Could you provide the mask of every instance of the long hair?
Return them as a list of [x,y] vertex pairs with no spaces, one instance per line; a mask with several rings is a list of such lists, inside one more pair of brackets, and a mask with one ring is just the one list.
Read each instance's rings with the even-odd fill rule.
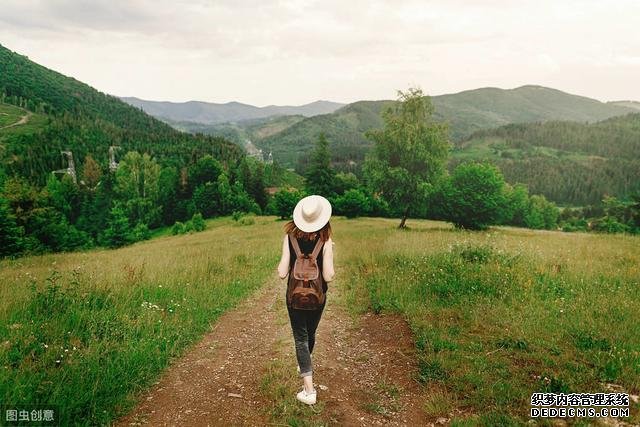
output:
[[321,229],[314,232],[305,232],[299,229],[295,224],[293,220],[291,220],[284,225],[284,229],[286,234],[293,234],[297,238],[307,240],[315,240],[319,237],[323,241],[327,241],[332,234],[330,222],[327,222]]

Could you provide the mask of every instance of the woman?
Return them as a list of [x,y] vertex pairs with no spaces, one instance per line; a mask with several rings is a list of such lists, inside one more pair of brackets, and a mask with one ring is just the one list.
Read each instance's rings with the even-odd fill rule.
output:
[[[279,276],[282,280],[288,275],[291,282],[291,274],[296,258],[296,253],[289,236],[295,238],[302,254],[311,254],[318,240],[322,248],[318,253],[317,262],[325,296],[328,288],[326,283],[333,280],[335,274],[333,264],[333,242],[331,238],[331,229],[329,221],[332,209],[330,202],[322,196],[314,195],[300,199],[293,212],[293,220],[285,225],[285,234],[282,246],[282,254],[278,269]],[[317,393],[313,386],[311,356],[315,342],[315,333],[326,303],[326,296],[319,308],[315,310],[302,310],[294,308],[287,301],[287,307],[294,339],[299,373],[303,380],[303,388],[296,396],[299,401],[311,405],[316,403]]]

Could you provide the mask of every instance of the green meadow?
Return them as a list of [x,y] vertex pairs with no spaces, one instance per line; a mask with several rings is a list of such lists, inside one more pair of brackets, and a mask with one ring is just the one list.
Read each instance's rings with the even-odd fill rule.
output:
[[0,128],[11,125],[19,121],[24,114],[24,112],[21,108],[11,105],[4,104],[0,103]]
[[254,226],[239,226],[229,218],[208,221],[208,230],[197,234],[157,238],[114,251],[106,250],[28,257],[0,263],[0,400],[9,403],[57,403],[63,417],[63,425],[84,420],[87,425],[104,425],[131,407],[135,393],[152,384],[171,359],[202,337],[219,316],[260,285],[273,273],[279,256],[281,226],[271,218],[258,218]]
[[[445,416],[455,407],[470,415],[465,420],[472,425],[501,425],[518,424],[528,420],[532,392],[576,393],[603,392],[622,389],[637,395],[640,390],[640,241],[637,237],[527,230],[514,228],[496,228],[486,232],[472,232],[457,230],[441,222],[411,221],[409,231],[393,230],[394,222],[384,218],[352,222],[335,241],[339,248],[342,240],[346,257],[341,257],[350,308],[357,311],[365,310],[399,312],[405,315],[412,328],[420,355],[418,380],[426,386],[425,412],[433,418]],[[636,403],[634,421],[639,421]],[[364,239],[366,244],[349,244]]]
[[[47,118],[45,115],[37,113],[32,113],[27,122],[18,126],[8,127],[2,131],[3,135],[4,136],[31,134],[40,130],[47,124]],[[24,109],[8,104],[0,103],[0,128],[13,125],[21,120],[26,113]]]
[[[640,237],[495,228],[482,232],[458,231],[445,222],[408,220],[409,230],[396,230],[397,220],[369,218],[351,220],[333,218],[337,274],[336,285],[343,288],[343,301],[355,316],[365,311],[402,313],[413,330],[420,360],[416,378],[424,387],[424,412],[433,420],[459,409],[454,425],[504,425],[528,422],[531,392],[595,392],[613,389],[640,394]],[[106,424],[132,407],[136,394],[153,383],[164,368],[208,331],[216,319],[273,276],[280,252],[283,221],[270,217],[258,217],[244,225],[229,218],[212,219],[204,232],[178,236],[162,236],[121,249],[57,254],[0,261],[0,400],[12,403],[52,403],[58,405],[67,423],[85,419],[86,425]],[[640,422],[637,404],[632,404],[632,422]]]

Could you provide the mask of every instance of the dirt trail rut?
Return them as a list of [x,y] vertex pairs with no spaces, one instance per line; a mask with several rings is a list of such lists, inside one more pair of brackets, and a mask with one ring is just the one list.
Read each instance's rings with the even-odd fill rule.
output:
[[[168,368],[154,386],[139,398],[139,404],[131,413],[118,421],[115,425],[244,426],[281,425],[273,421],[273,408],[281,403],[274,396],[264,392],[264,378],[276,363],[282,368],[280,372],[288,383],[298,382],[294,348],[284,300],[285,285],[275,274],[248,302],[222,315],[208,334],[202,340]],[[339,282],[335,289],[329,289],[327,305],[317,332],[317,341],[313,356],[314,376],[319,402],[313,409],[316,422],[334,425],[428,425],[422,411],[422,390],[413,378],[417,369],[413,343],[406,323],[400,317],[367,315],[354,319],[338,304]],[[295,400],[289,405],[303,405]]]
[[0,130],[9,128],[17,126],[28,123],[33,113],[30,112],[25,110],[26,114],[22,116],[20,120],[12,124],[2,127],[0,127]]

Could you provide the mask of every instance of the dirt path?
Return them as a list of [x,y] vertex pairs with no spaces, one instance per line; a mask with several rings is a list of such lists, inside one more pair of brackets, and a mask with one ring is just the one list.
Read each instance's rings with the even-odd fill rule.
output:
[[33,113],[30,112],[25,110],[26,115],[22,116],[20,120],[12,124],[2,127],[0,127],[0,130],[9,128],[17,126],[28,123],[29,120],[33,114]]
[[138,406],[128,415],[118,421],[115,425],[179,425],[183,426],[250,425],[286,425],[292,418],[317,424],[348,425],[427,425],[422,410],[421,387],[413,380],[417,367],[410,330],[400,317],[367,315],[353,320],[338,303],[339,284],[329,291],[327,305],[318,330],[316,349],[313,354],[316,386],[319,404],[309,407],[296,401],[294,395],[302,384],[296,373],[296,364],[293,343],[284,300],[284,283],[274,275],[247,304],[224,314],[204,339],[170,367],[150,390],[140,397]]

